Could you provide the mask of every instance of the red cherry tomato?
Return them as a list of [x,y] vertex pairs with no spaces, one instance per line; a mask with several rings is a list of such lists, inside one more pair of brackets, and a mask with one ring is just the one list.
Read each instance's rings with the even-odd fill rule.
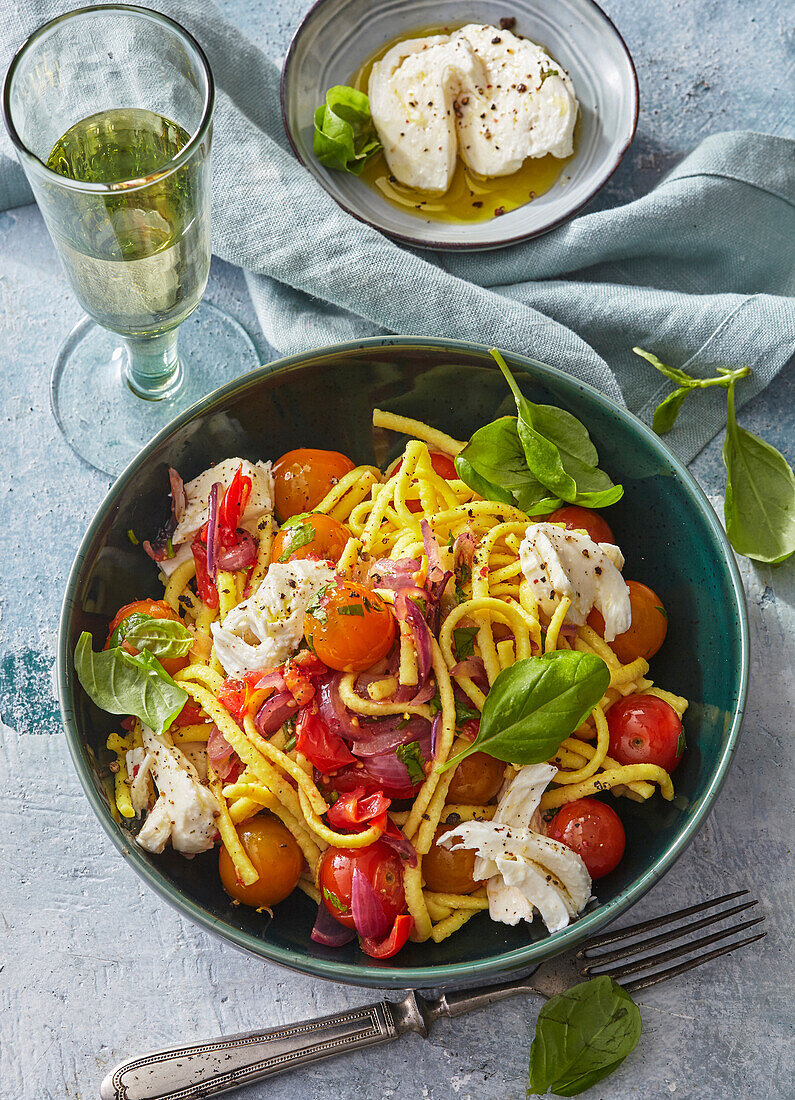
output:
[[[431,451],[430,456],[432,468],[437,475],[446,480],[453,480],[458,478],[453,458],[443,452]],[[418,499],[407,499],[406,503],[409,510],[413,513],[421,512],[422,507]],[[403,462],[402,458],[391,471],[391,475],[395,474],[401,469]]]
[[295,515],[313,510],[344,475],[355,468],[351,460],[339,452],[305,448],[301,448],[285,453],[273,466],[275,506],[277,519],[282,522]]
[[349,792],[342,793],[329,809],[326,815],[328,824],[336,831],[351,832],[362,832],[376,823],[386,830],[387,824],[386,813],[391,803],[381,790],[368,794],[362,785]]
[[338,561],[350,536],[349,531],[340,523],[331,517],[321,513],[313,513],[298,522],[282,529],[274,539],[271,554],[271,562],[282,562],[313,557],[334,562]]
[[[111,636],[119,624],[125,619],[134,614],[143,614],[155,619],[166,619],[182,623],[180,616],[164,601],[159,601],[151,599],[143,599],[124,605],[116,614],[110,624],[106,643],[104,648],[107,649]],[[190,656],[180,658],[160,658],[160,662],[166,672],[172,676],[190,663]]]
[[620,763],[627,765],[641,763],[655,764],[670,773],[678,764],[684,751],[685,743],[682,724],[676,712],[666,701],[650,695],[630,695],[618,701],[606,713],[610,735],[609,755]]
[[355,928],[351,906],[352,879],[354,870],[358,869],[365,875],[382,905],[390,925],[406,909],[401,858],[395,850],[381,840],[362,849],[327,848],[321,857],[318,870],[318,882],[324,904],[331,915],[348,928]]
[[[629,580],[628,585],[631,609],[631,624],[627,631],[617,636],[609,645],[622,663],[627,665],[640,656],[649,661],[658,651],[664,642],[667,631],[667,614],[661,600],[653,590],[640,582]],[[594,607],[588,617],[588,623],[600,636],[604,636],[605,623],[601,613]]]
[[317,711],[316,703],[301,709],[296,725],[296,749],[323,774],[328,774],[354,763],[355,759],[340,736],[330,730]]
[[564,844],[580,855],[591,877],[597,880],[615,869],[623,856],[625,845],[625,833],[620,818],[611,807],[595,799],[583,798],[564,805],[546,827],[547,836]]
[[308,645],[327,666],[338,671],[361,671],[370,667],[388,653],[395,639],[395,620],[386,603],[372,590],[359,583],[338,579],[336,583],[328,586],[312,601],[304,617],[304,632]]
[[615,540],[612,530],[602,516],[596,511],[576,505],[567,505],[558,509],[548,517],[548,522],[557,523],[564,523],[566,528],[570,530],[585,530],[592,540],[597,543],[604,542],[615,544]]

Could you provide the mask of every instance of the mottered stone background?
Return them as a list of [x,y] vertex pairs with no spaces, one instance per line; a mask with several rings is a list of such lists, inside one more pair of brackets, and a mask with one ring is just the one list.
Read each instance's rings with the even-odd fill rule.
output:
[[[35,207],[0,213],[0,719],[0,1100],[90,1100],[111,1064],[152,1047],[277,1024],[364,1003],[380,994],[305,978],[242,955],[192,926],[145,889],[107,841],[79,788],[62,735],[52,676],[58,613],[68,570],[82,534],[110,484],[107,478],[81,465],[57,433],[48,405],[48,375],[58,345],[80,314]],[[777,569],[741,563],[751,616],[752,668],[750,698],[739,751],[716,808],[692,846],[632,914],[634,920],[742,886],[753,888],[768,916],[768,938],[746,951],[640,995],[644,1034],[637,1050],[615,1075],[588,1093],[601,1100],[662,1098],[764,1100],[793,1096],[792,1009],[786,981],[791,973],[791,863],[793,563]],[[637,59],[643,107],[637,140],[598,203],[618,203],[644,193],[698,140],[716,130],[745,127],[786,133],[785,95],[792,68],[793,21],[784,0],[672,0],[667,5],[610,0],[606,5]],[[478,1015],[438,1024],[428,1041],[413,1037],[244,1090],[240,1100],[340,1097],[344,1100],[518,1100],[525,1095],[528,1056],[537,1004],[519,999]],[[304,0],[227,0],[226,11],[274,58],[280,58],[305,6]],[[792,456],[795,385],[791,371],[743,410],[743,423]],[[237,317],[259,341],[263,362],[275,356],[261,338],[240,271],[215,261],[207,296]],[[724,480],[718,440],[692,466],[719,511]]]

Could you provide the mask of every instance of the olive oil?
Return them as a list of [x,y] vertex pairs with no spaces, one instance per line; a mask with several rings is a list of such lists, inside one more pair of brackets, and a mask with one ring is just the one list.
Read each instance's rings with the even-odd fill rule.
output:
[[80,302],[98,324],[127,336],[157,335],[177,326],[191,313],[202,296],[209,272],[210,244],[207,204],[200,200],[206,166],[183,166],[159,176],[191,138],[180,125],[154,112],[136,108],[119,108],[98,113],[76,123],[54,144],[46,166],[59,175],[84,182],[119,185],[117,190],[97,192],[73,191],[58,201],[69,204],[59,226],[50,226],[70,280]]
[[[380,153],[366,165],[360,178],[377,191],[390,203],[413,215],[430,220],[461,223],[487,221],[525,205],[546,192],[559,180],[571,158],[558,158],[550,154],[540,158],[528,158],[518,171],[509,176],[485,178],[476,175],[458,158],[450,187],[444,195],[432,195],[404,185],[391,176],[385,157]],[[350,81],[351,86],[366,93],[372,68],[392,47],[408,39],[453,33],[466,24],[427,27],[399,35],[385,44],[362,64]],[[579,119],[575,131],[575,147],[579,126]]]

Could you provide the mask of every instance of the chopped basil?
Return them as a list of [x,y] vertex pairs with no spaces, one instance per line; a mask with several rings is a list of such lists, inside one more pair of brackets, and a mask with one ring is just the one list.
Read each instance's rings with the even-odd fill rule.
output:
[[456,654],[459,661],[466,659],[474,654],[474,644],[479,628],[477,627],[464,627],[453,630],[453,637]]
[[324,898],[337,910],[341,912],[346,912],[346,907],[335,893],[324,886],[322,892]]
[[409,775],[409,779],[413,786],[425,780],[424,761],[419,742],[413,742],[398,747],[396,751],[397,758],[406,766]]
[[349,604],[337,608],[337,614],[342,615],[365,617],[365,610],[362,604]]
[[474,719],[480,719],[480,711],[471,707],[465,701],[455,698],[456,726],[458,727],[467,721]]
[[[321,587],[315,594],[307,607],[307,613],[312,616],[315,620],[321,624],[325,624],[328,620],[328,616],[323,602],[331,583]],[[312,643],[309,637],[306,638],[311,650],[313,648]]]
[[285,541],[284,550],[277,560],[281,563],[287,562],[292,555],[301,548],[313,542],[316,536],[316,529],[311,523],[307,522],[288,527],[289,536]]

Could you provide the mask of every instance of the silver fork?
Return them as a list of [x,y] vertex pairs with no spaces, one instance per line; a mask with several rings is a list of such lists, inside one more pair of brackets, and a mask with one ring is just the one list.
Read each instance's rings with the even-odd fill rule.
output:
[[440,994],[439,998],[426,998],[413,989],[401,1002],[384,1001],[321,1018],[257,1032],[244,1033],[141,1055],[120,1064],[106,1076],[100,1087],[101,1100],[200,1100],[335,1055],[394,1039],[409,1031],[427,1037],[431,1025],[441,1017],[455,1017],[523,993],[535,993],[547,999],[590,977],[608,974],[630,992],[652,986],[765,937],[764,931],[737,940],[737,936],[765,920],[764,915],[740,922],[664,950],[660,948],[754,908],[759,902],[751,899],[726,908],[726,903],[748,898],[749,891],[741,890],[589,940],[582,949],[546,961],[529,976],[506,983]]

